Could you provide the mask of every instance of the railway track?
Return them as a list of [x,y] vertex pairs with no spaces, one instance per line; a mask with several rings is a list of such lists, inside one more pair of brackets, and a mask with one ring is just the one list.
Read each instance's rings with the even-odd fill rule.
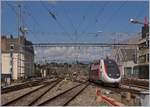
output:
[[38,80],[26,81],[26,82],[15,85],[3,88],[1,88],[1,94],[7,93],[10,92],[15,91],[26,88],[35,86],[40,85],[46,82],[44,79],[36,79]]
[[[124,92],[130,92],[136,94],[143,90],[143,88],[141,88],[137,87],[140,89],[137,89],[133,87],[128,87],[130,86],[126,87],[122,87],[124,86],[122,85],[118,88],[113,87],[109,86],[103,86],[97,83],[91,83],[91,85],[101,88],[107,89],[117,93]],[[145,90],[145,89],[144,88],[144,90]]]
[[6,106],[29,106],[33,104],[39,99],[46,93],[51,89],[57,85],[61,80],[55,80],[48,82],[43,85],[42,85],[39,87],[24,94],[16,98],[11,100],[12,101],[9,101],[4,104],[1,105]]
[[134,84],[128,84],[122,83],[122,85],[127,86],[131,89],[131,88],[135,88],[136,91],[136,89],[141,90],[149,90],[149,86],[142,85]]
[[122,89],[126,89],[126,90],[138,92],[143,91],[149,90],[149,87],[142,86],[131,84],[133,85],[126,85],[122,84],[121,87]]
[[42,102],[43,103],[41,103],[36,106],[51,106],[49,105],[58,106],[64,106],[68,105],[69,101],[70,102],[84,90],[89,84],[88,82],[84,82],[86,83],[82,83],[75,86],[65,91],[64,91],[61,93],[47,100]]
[[149,81],[148,80],[140,79],[124,78],[121,80],[121,84],[128,85],[136,87],[139,87],[144,88],[144,86],[147,90],[149,87]]
[[136,87],[147,90],[149,89],[149,87],[136,85],[132,85],[130,86]]

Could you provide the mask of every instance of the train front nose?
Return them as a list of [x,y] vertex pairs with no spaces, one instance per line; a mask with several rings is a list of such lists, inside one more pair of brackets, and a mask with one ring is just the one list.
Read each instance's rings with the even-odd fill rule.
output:
[[110,73],[107,75],[111,78],[116,79],[120,77],[120,74],[118,73]]
[[120,78],[120,71],[117,64],[114,60],[104,60],[105,68],[107,74],[109,78],[116,79]]

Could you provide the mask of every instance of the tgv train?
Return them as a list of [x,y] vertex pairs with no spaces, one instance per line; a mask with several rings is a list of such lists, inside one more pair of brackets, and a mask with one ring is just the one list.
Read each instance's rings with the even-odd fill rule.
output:
[[121,80],[121,74],[119,68],[117,64],[114,60],[107,58],[106,59],[102,59],[97,61],[92,64],[91,64],[90,68],[89,77],[89,81],[96,82],[104,84],[102,85],[109,84],[116,86],[114,87],[119,87],[119,84]]

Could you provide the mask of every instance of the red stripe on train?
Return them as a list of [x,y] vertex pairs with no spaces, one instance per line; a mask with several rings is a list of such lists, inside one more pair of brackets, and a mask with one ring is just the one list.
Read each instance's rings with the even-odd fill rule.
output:
[[104,76],[106,80],[107,78],[106,76],[107,74],[107,67],[105,63],[104,64],[104,72],[106,75],[105,74]]
[[100,72],[101,74],[100,68],[98,68],[98,79],[100,79]]

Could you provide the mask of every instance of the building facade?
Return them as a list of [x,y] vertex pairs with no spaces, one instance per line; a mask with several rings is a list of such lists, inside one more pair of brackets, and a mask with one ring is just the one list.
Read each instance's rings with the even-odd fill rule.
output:
[[34,50],[31,42],[27,40],[26,40],[25,36],[21,36],[17,38],[13,38],[13,36],[12,36],[9,38],[5,36],[2,36],[1,39],[1,48],[2,70],[1,74],[2,78],[3,79],[7,78],[11,78],[13,80],[24,78],[28,78],[32,76],[33,75],[34,65]]
[[[123,77],[130,77],[132,76],[136,74],[133,71],[134,65],[135,67],[138,63],[138,56],[137,58],[138,50],[138,46],[136,45],[129,45],[125,46],[122,46],[114,47],[112,51],[112,58],[115,59],[119,66],[121,73]],[[128,44],[138,44],[138,41],[140,37],[138,34],[138,36],[131,38],[127,40],[122,41],[121,43]]]
[[147,79],[149,79],[149,26],[148,25],[144,25],[142,28],[142,34],[140,39],[139,40],[139,44],[138,42],[139,46],[139,52],[138,57],[139,63],[138,61],[137,71],[139,72],[140,76],[140,78]]
[[113,51],[112,55],[114,55],[113,58],[117,61],[120,66],[120,68],[124,77],[138,78],[141,79],[149,79],[149,27],[148,25],[144,25],[142,28],[142,33],[141,31],[140,35],[136,36],[136,38],[132,39],[129,40],[124,43],[133,44],[139,44],[136,46],[128,46],[124,47],[114,48]]

